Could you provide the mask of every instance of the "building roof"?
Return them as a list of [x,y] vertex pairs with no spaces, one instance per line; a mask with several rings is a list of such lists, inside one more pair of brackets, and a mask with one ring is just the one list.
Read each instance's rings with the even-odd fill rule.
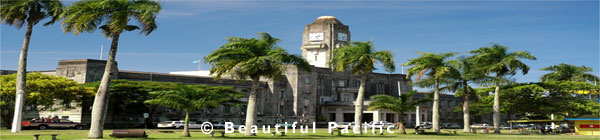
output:
[[313,23],[313,24],[320,23],[326,23],[341,24],[343,25],[344,24],[335,17],[333,16],[321,16],[317,18]]
[[600,118],[565,118],[564,120],[574,121],[575,120],[600,120]]

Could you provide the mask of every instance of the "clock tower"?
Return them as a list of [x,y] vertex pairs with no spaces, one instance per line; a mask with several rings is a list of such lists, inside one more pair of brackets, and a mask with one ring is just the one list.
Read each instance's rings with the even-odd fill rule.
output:
[[301,49],[303,58],[307,60],[310,64],[316,66],[314,67],[330,68],[328,63],[331,58],[333,50],[349,43],[350,41],[350,34],[349,27],[341,23],[336,17],[330,16],[320,16],[311,24],[306,25],[303,34],[303,39]]

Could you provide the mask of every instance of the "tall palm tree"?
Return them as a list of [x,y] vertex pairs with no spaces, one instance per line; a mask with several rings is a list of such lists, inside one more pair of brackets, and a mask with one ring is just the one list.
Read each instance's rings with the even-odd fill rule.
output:
[[450,76],[447,81],[447,85],[444,89],[454,92],[461,97],[462,102],[461,106],[463,111],[463,132],[470,133],[469,125],[470,127],[470,111],[469,113],[470,96],[475,96],[473,88],[468,84],[474,82],[479,82],[485,78],[485,75],[476,69],[478,69],[475,65],[472,59],[465,57],[460,57],[455,60],[449,61],[449,64],[459,71],[453,75]]
[[151,92],[150,95],[156,98],[144,101],[147,104],[164,106],[170,108],[184,111],[186,115],[185,116],[185,120],[184,129],[182,133],[182,137],[191,137],[189,131],[188,124],[189,126],[189,112],[191,112],[211,107],[213,108],[223,104],[228,104],[236,101],[234,100],[244,95],[243,93],[235,91],[230,87],[225,88],[202,86],[204,85],[187,85],[179,84],[172,90],[168,90]]
[[[256,116],[256,95],[258,92],[261,77],[274,80],[279,80],[285,70],[284,66],[288,64],[295,65],[300,69],[310,72],[311,70],[309,63],[300,57],[295,55],[288,54],[285,50],[277,45],[280,40],[271,36],[267,33],[257,33],[258,38],[251,38],[251,39],[235,37],[228,37],[227,39],[228,43],[215,50],[211,53],[204,57],[205,62],[212,66],[210,70],[211,75],[215,75],[215,79],[219,79],[223,76],[229,76],[238,80],[243,80],[252,79],[252,88],[249,95],[246,116],[246,128],[250,128],[254,125]],[[255,135],[248,129],[245,133],[246,136]]]
[[[162,8],[159,2],[150,0],[83,0],[72,4],[66,11],[64,15],[63,28],[64,32],[72,32],[76,35],[83,32],[93,32],[98,28],[102,30],[104,35],[112,40],[108,58],[100,85],[95,96],[92,112],[91,126],[88,138],[102,138],[104,121],[108,103],[109,95],[109,87],[111,76],[115,75],[116,71],[113,71],[115,63],[115,59],[120,35],[125,31],[131,31],[142,28],[140,33],[148,35],[157,28],[156,17]],[[129,20],[134,20],[141,25],[129,25]]]
[[429,101],[430,100],[424,99],[414,100],[412,99],[413,95],[417,93],[417,92],[413,90],[405,94],[401,94],[397,98],[392,96],[386,95],[379,95],[371,96],[372,101],[369,105],[369,110],[382,110],[391,111],[399,114],[399,123],[400,125],[398,129],[399,133],[406,134],[406,132],[403,123],[403,117],[405,112],[411,111],[416,109],[416,106],[422,103]]
[[458,71],[453,67],[449,64],[448,59],[458,53],[453,52],[451,53],[428,53],[418,52],[422,55],[420,57],[412,59],[408,62],[402,65],[409,66],[413,66],[408,69],[407,77],[409,78],[414,75],[416,75],[417,80],[421,80],[421,79],[425,74],[428,78],[423,81],[433,81],[431,82],[425,82],[428,84],[417,84],[421,86],[429,87],[433,86],[434,90],[433,107],[432,118],[433,128],[436,133],[440,133],[439,123],[439,97],[440,85],[441,81],[445,80],[452,75],[457,75]]
[[468,52],[474,54],[473,58],[477,66],[481,68],[485,74],[490,75],[494,78],[491,81],[495,86],[494,102],[493,107],[493,113],[494,133],[500,133],[500,111],[499,96],[500,88],[501,84],[507,81],[503,76],[511,75],[515,75],[519,70],[525,75],[529,71],[530,67],[523,63],[520,59],[536,60],[536,57],[532,56],[529,52],[526,51],[508,52],[508,47],[497,44],[493,44],[489,47],[484,47]]
[[540,82],[553,81],[564,81],[591,82],[595,82],[599,80],[599,79],[596,75],[590,74],[587,72],[592,72],[594,70],[592,68],[584,66],[577,66],[569,64],[561,63],[560,64],[542,68],[540,70],[551,71],[551,73],[545,74],[540,78]]
[[33,28],[33,26],[40,22],[42,19],[51,18],[51,20],[43,25],[45,26],[53,24],[63,12],[64,7],[61,1],[57,0],[0,0],[0,14],[1,22],[10,25],[17,27],[19,29],[26,24],[26,29],[25,38],[22,45],[17,71],[16,90],[17,95],[16,98],[14,115],[11,132],[20,132],[21,128],[22,111],[24,102],[24,98],[26,91],[26,77],[27,55]]
[[[332,67],[332,71],[342,71],[349,70],[353,74],[359,75],[361,78],[360,85],[356,101],[355,112],[355,121],[356,127],[362,130],[362,118],[364,102],[364,97],[366,85],[367,77],[375,68],[376,61],[382,63],[385,70],[389,72],[394,72],[395,68],[393,60],[393,54],[389,51],[375,51],[375,47],[371,41],[365,42],[351,42],[349,46],[346,46],[333,50],[333,56],[329,62]],[[361,130],[360,132],[361,136],[363,133]]]

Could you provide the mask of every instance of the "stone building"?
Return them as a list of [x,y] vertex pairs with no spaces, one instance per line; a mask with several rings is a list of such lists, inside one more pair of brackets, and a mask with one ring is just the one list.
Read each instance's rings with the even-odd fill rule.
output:
[[[323,16],[318,18],[311,24],[305,26],[301,45],[302,55],[312,66],[312,72],[303,71],[294,66],[287,66],[282,79],[275,81],[261,78],[261,85],[257,97],[257,124],[273,125],[280,122],[291,122],[308,123],[317,122],[321,127],[328,122],[350,122],[354,120],[355,101],[358,90],[360,77],[346,72],[333,72],[327,63],[331,57],[333,50],[349,43],[351,35],[348,26],[343,24],[336,18],[332,16]],[[411,81],[403,74],[373,73],[368,75],[365,93],[365,108],[363,118],[364,122],[379,121],[397,122],[400,114],[376,110],[372,111],[368,110],[369,97],[373,95],[388,95],[397,96],[412,90]],[[119,70],[115,67],[118,72],[113,78],[119,79],[153,81],[178,82],[189,84],[202,84],[234,87],[238,91],[249,93],[251,86],[251,82],[238,82],[232,79],[226,79],[216,80],[205,71],[191,71],[164,73],[140,72]],[[61,76],[69,78],[80,83],[95,82],[101,79],[106,61],[102,60],[81,59],[77,60],[61,60],[55,71],[43,71],[44,74]],[[239,124],[244,123],[246,105],[239,107],[229,107],[223,106],[190,113],[192,121],[205,121],[218,122],[229,121]],[[39,116],[56,115],[76,121],[89,122],[90,103],[80,108],[66,111],[38,112],[31,110],[26,112],[36,112],[23,115],[32,118]],[[122,127],[143,126],[144,120],[141,114],[120,114],[114,113],[109,110],[106,122],[107,127]],[[454,111],[454,107],[459,104],[459,100],[452,95],[441,95],[441,122],[453,122],[461,124],[462,118],[461,114]],[[172,120],[183,120],[184,113],[166,108],[162,108],[152,114],[153,122]],[[431,121],[431,103],[421,105],[419,113],[422,122]],[[415,111],[404,114],[407,127],[415,124]],[[414,98],[425,98],[427,94],[419,93]],[[247,101],[247,98],[242,98],[241,101]]]

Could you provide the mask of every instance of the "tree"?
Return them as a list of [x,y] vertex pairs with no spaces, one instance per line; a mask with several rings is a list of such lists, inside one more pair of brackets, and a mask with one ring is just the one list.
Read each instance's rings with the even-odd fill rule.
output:
[[[140,33],[148,35],[158,27],[155,21],[157,15],[161,9],[159,2],[148,0],[84,0],[72,4],[61,17],[64,17],[63,24],[63,28],[65,32],[72,32],[76,35],[83,32],[93,32],[98,28],[102,30],[104,35],[112,40],[108,58],[102,79],[94,100],[90,130],[88,138],[102,138],[104,120],[108,103],[110,79],[117,72],[113,71],[116,64],[115,59],[120,35],[125,31],[131,31],[142,28]],[[134,20],[141,25],[138,26],[128,24],[130,20]]]
[[220,105],[235,102],[235,98],[236,99],[244,95],[244,93],[239,92],[235,91],[232,87],[222,88],[224,87],[211,87],[203,85],[188,85],[178,84],[174,89],[170,90],[159,91],[151,92],[151,95],[156,98],[148,100],[143,103],[163,106],[178,110],[182,110],[186,113],[185,120],[184,129],[182,135],[184,137],[190,137],[189,128],[188,129],[189,121],[189,112],[195,111],[210,107],[216,107]]
[[[150,92],[156,91],[169,90],[175,87],[176,83],[170,82],[144,81],[137,81],[117,79],[118,80],[111,80],[110,85],[110,91],[111,95],[109,101],[107,113],[112,111],[113,114],[126,113],[135,113],[139,114],[144,113],[148,113],[150,114],[145,123],[146,127],[151,128],[156,127],[152,123],[154,111],[157,105],[149,105],[144,103],[144,101],[154,98],[153,96],[150,96]],[[92,87],[96,92],[101,82],[93,82],[91,83],[86,83],[85,86]],[[112,125],[114,126],[116,118],[113,118],[117,115],[112,115],[113,119]],[[83,102],[92,102],[91,100],[87,100]]]
[[569,64],[561,63],[560,64],[547,67],[540,69],[547,71],[551,71],[551,73],[545,74],[540,78],[540,82],[551,81],[566,81],[589,82],[593,83],[599,81],[599,79],[596,75],[590,74],[587,72],[592,72],[594,70],[592,68],[584,66],[577,66]]
[[15,110],[11,132],[20,132],[23,106],[24,102],[24,97],[26,93],[26,72],[28,51],[33,28],[34,25],[47,18],[52,18],[49,22],[45,23],[44,26],[50,25],[54,23],[62,13],[64,7],[61,1],[57,0],[0,0],[0,18],[2,18],[2,23],[5,23],[9,25],[15,26],[19,29],[26,24],[26,29],[25,38],[23,41],[17,71],[17,79],[16,90],[17,94],[16,99]]
[[523,63],[520,59],[536,60],[536,57],[532,56],[529,52],[526,51],[508,52],[508,47],[497,44],[493,44],[489,47],[484,47],[468,52],[474,54],[473,58],[477,66],[482,68],[483,72],[487,75],[491,75],[494,77],[489,81],[495,85],[494,102],[493,109],[494,133],[500,133],[500,107],[499,98],[500,86],[507,81],[504,77],[508,75],[515,75],[519,69],[525,75],[529,71],[530,67]]
[[[386,71],[391,72],[395,70],[393,59],[393,54],[389,51],[375,51],[375,47],[371,41],[365,42],[351,42],[349,46],[345,46],[333,50],[333,56],[329,62],[332,67],[332,71],[344,71],[349,70],[351,74],[359,75],[361,78],[360,85],[356,101],[355,112],[355,126],[362,130],[362,118],[364,102],[364,97],[366,85],[367,77],[375,68],[376,61],[382,64]],[[362,136],[363,132],[361,130],[360,133]]]
[[[447,87],[443,88],[456,93],[457,97],[461,97],[462,105],[461,103],[463,114],[463,128],[463,132],[470,133],[469,125],[470,127],[470,113],[469,109],[470,97],[473,96],[475,91],[473,89],[469,84],[471,82],[478,82],[483,79],[484,79],[485,75],[476,70],[475,64],[470,58],[466,57],[459,57],[457,60],[449,61],[449,64],[455,68],[459,72],[450,76],[447,81]],[[456,92],[461,91],[463,92]]]
[[[75,105],[79,106],[82,101],[81,98],[93,97],[93,89],[85,87],[69,79],[50,75],[45,75],[38,73],[29,73],[27,76],[27,88],[29,92],[25,97],[24,105],[35,107],[38,110],[72,109]],[[9,119],[4,119],[9,117],[11,114],[9,107],[15,106],[15,96],[17,96],[15,88],[17,76],[17,74],[11,74],[9,75],[0,75],[0,100],[0,110],[5,110],[8,112],[2,112],[1,121],[2,124],[10,124]]]
[[403,114],[410,111],[415,110],[417,105],[430,101],[426,99],[414,100],[413,101],[412,96],[418,92],[415,91],[411,91],[407,93],[399,95],[399,97],[395,97],[387,95],[379,95],[371,96],[372,101],[369,105],[369,109],[372,110],[382,110],[391,111],[399,114],[400,118],[399,119],[399,123],[400,125],[398,129],[399,133],[406,134],[406,132],[403,123]]
[[[261,77],[273,80],[279,80],[285,69],[284,66],[288,64],[294,65],[303,70],[310,72],[311,71],[309,63],[298,56],[289,54],[282,48],[277,46],[279,39],[273,37],[267,33],[256,33],[260,38],[251,38],[251,39],[235,37],[228,37],[227,39],[228,43],[215,50],[203,59],[212,66],[210,70],[211,75],[215,75],[215,79],[219,79],[224,76],[229,76],[238,80],[243,80],[252,79],[252,88],[249,96],[246,117],[246,128],[250,128],[254,125],[256,116],[256,95],[258,92]],[[247,136],[252,136],[250,129],[244,134]]]
[[436,133],[440,133],[439,123],[439,98],[440,84],[443,80],[447,80],[450,76],[454,75],[458,75],[459,72],[453,67],[449,64],[448,59],[456,54],[455,52],[449,53],[426,53],[418,52],[422,55],[420,57],[412,59],[408,62],[402,65],[408,66],[412,66],[408,70],[407,79],[416,74],[417,80],[421,80],[421,79],[425,74],[428,78],[419,83],[416,84],[423,87],[429,87],[433,86],[434,89],[433,106],[432,118],[433,128]]

